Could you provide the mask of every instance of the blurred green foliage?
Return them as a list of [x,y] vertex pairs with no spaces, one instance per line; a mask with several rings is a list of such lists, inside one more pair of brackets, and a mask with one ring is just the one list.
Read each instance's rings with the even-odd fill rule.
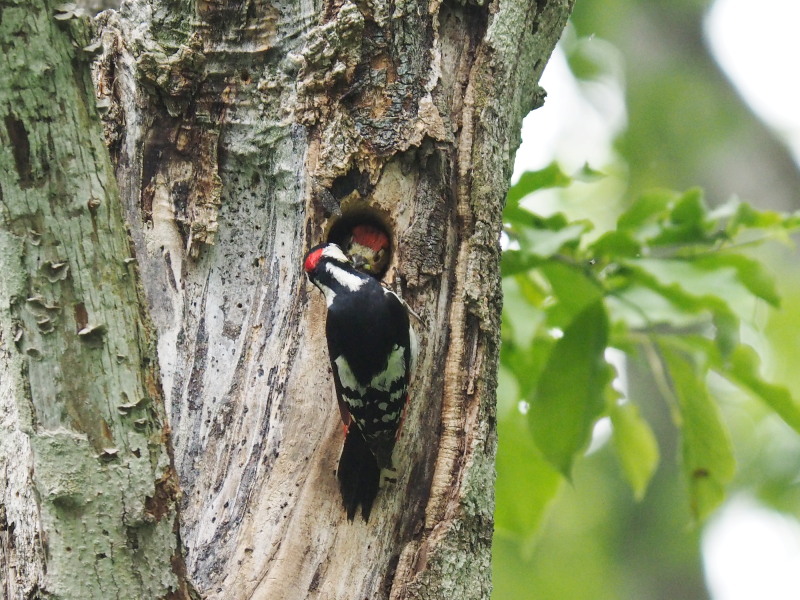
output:
[[[795,359],[800,317],[800,287],[791,235],[800,222],[792,210],[800,177],[780,144],[759,124],[721,75],[703,46],[701,16],[709,2],[692,0],[664,4],[650,0],[585,0],[577,3],[572,26],[561,44],[579,84],[611,79],[625,84],[628,123],[616,140],[613,162],[569,174],[555,164],[523,176],[508,194],[503,279],[505,299],[498,407],[497,509],[493,559],[495,600],[708,599],[699,546],[704,521],[731,493],[746,493],[772,508],[800,518],[800,403],[800,374]],[[736,192],[754,202],[720,201]],[[701,185],[680,193],[653,187],[683,188]]]
[[[676,432],[680,434],[680,459],[691,515],[699,523],[720,505],[737,468],[731,438],[710,381],[758,399],[800,433],[800,406],[785,387],[769,383],[761,376],[757,352],[741,339],[741,332],[758,305],[777,307],[780,301],[776,286],[764,263],[751,255],[752,249],[768,240],[788,241],[790,232],[800,227],[800,216],[757,210],[748,204],[733,200],[712,211],[697,188],[681,193],[659,190],[641,196],[619,215],[615,228],[596,233],[589,220],[570,220],[561,212],[542,218],[527,207],[540,189],[567,186],[572,179],[553,164],[541,171],[524,174],[509,193],[505,212],[507,245],[502,264],[506,305],[503,322],[498,421],[499,438],[496,532],[497,598],[538,597],[519,594],[529,585],[519,578],[520,564],[533,560],[538,532],[550,501],[558,494],[563,480],[572,478],[573,464],[589,447],[599,420],[609,417],[613,452],[635,498],[643,498],[661,458],[656,435],[628,387],[615,380],[616,369],[627,364],[620,359],[609,361],[609,348],[648,367]],[[575,597],[566,584],[565,591],[543,597]],[[612,585],[608,598],[618,597]]]
[[711,371],[746,392],[757,396],[800,433],[800,407],[785,388],[763,381],[754,349],[740,341],[740,322],[759,300],[776,307],[779,301],[774,282],[763,264],[744,252],[767,239],[787,239],[787,232],[800,227],[800,216],[754,210],[750,205],[733,201],[711,212],[697,188],[682,194],[659,190],[638,198],[617,220],[617,227],[587,242],[592,227],[589,221],[570,221],[561,213],[543,219],[523,207],[519,200],[544,186],[560,185],[569,178],[552,165],[543,171],[525,174],[511,190],[506,211],[508,243],[502,266],[508,308],[504,322],[502,364],[506,375],[515,378],[515,396],[521,399],[522,407],[504,407],[502,414],[511,421],[524,414],[538,454],[564,476],[569,477],[573,460],[588,447],[594,426],[602,415],[611,418],[614,446],[624,473],[637,497],[642,497],[659,459],[654,435],[634,404],[611,385],[615,370],[605,357],[609,348],[648,358],[666,401],[670,402],[675,424],[683,433],[683,459],[694,514],[701,520],[719,504],[735,469],[729,435],[706,385]]

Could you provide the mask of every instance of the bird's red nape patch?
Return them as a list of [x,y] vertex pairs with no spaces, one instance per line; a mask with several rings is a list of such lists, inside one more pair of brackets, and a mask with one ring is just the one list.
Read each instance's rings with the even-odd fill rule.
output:
[[324,250],[324,248],[319,248],[308,255],[305,260],[304,265],[304,269],[307,273],[315,269],[320,260]]
[[385,233],[376,227],[366,224],[361,224],[354,227],[352,231],[352,238],[357,243],[370,248],[375,252],[388,247],[388,239]]

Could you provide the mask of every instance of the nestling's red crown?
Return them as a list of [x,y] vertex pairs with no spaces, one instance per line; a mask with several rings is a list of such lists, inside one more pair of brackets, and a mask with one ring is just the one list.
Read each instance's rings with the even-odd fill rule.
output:
[[366,224],[355,225],[352,231],[352,237],[353,241],[363,246],[370,247],[373,251],[378,252],[379,250],[388,248],[388,239],[384,232],[374,226]]

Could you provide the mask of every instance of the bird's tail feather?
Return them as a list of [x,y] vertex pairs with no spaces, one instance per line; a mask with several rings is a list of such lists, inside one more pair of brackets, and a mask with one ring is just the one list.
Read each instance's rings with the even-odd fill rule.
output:
[[351,423],[347,433],[339,462],[337,473],[344,506],[347,513],[348,520],[353,520],[359,505],[361,506],[363,519],[367,521],[377,494],[380,480],[380,469],[373,453],[367,445],[361,432],[355,423]]

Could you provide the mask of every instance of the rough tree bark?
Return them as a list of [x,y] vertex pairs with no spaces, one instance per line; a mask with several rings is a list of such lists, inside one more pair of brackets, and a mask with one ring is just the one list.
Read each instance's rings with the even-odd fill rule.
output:
[[137,275],[108,156],[92,99],[94,91],[84,55],[73,48],[73,38],[89,45],[86,27],[60,12],[61,24],[44,2],[0,2],[0,110],[3,116],[0,131],[0,467],[0,595],[4,598],[163,598],[167,589],[186,597],[177,521],[177,478],[171,464],[167,423],[158,373],[154,331],[147,319],[137,285]]
[[[57,24],[43,0],[1,0],[0,41],[3,45],[2,197],[0,311],[0,476],[4,485],[0,515],[0,579],[7,597],[127,598],[185,597],[222,598],[489,598],[495,438],[494,403],[501,303],[498,271],[501,212],[522,117],[544,97],[536,83],[571,10],[572,0],[416,1],[155,0],[131,2],[95,22],[97,43],[84,38],[86,25],[62,7]],[[381,219],[393,234],[394,254],[385,281],[399,291],[421,318],[414,324],[422,345],[404,430],[395,453],[397,480],[381,489],[369,523],[345,521],[334,473],[342,441],[324,337],[324,303],[305,283],[299,263],[306,249],[325,238],[337,220],[367,212]],[[108,152],[104,152],[85,79],[87,55],[93,55],[95,94]],[[146,303],[136,294],[139,272]],[[123,212],[134,252],[126,245]]]

